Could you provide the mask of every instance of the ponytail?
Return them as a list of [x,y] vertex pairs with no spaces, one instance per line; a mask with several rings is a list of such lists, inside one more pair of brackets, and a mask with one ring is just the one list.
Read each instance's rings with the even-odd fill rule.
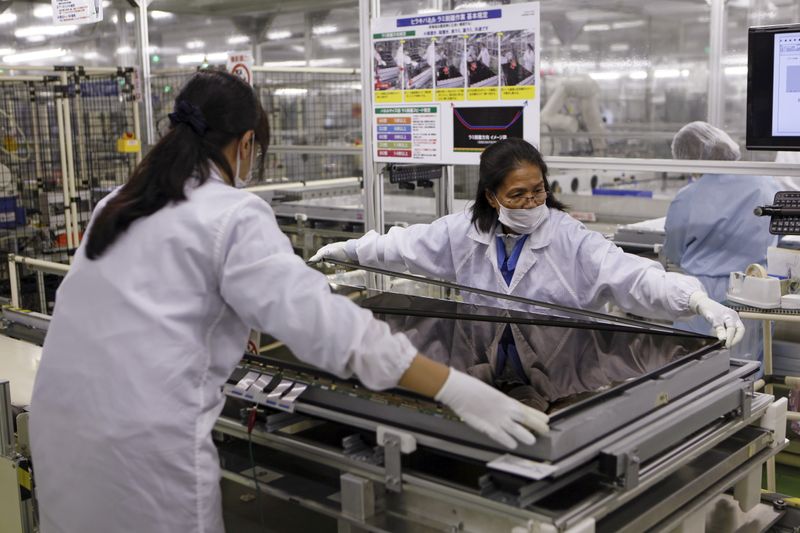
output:
[[172,202],[186,201],[185,184],[193,176],[202,184],[208,180],[211,162],[230,177],[234,173],[223,152],[224,147],[250,130],[255,130],[255,141],[261,146],[261,156],[253,164],[259,178],[263,175],[264,161],[269,139],[269,127],[266,115],[251,87],[235,76],[222,71],[205,71],[192,76],[176,99],[175,113],[170,114],[171,128],[134,170],[129,180],[93,220],[85,248],[88,259],[98,259],[134,221],[153,214]]

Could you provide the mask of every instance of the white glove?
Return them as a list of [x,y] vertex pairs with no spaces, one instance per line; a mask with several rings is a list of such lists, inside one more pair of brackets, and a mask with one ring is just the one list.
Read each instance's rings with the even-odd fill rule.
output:
[[315,253],[308,261],[312,263],[318,262],[328,258],[339,261],[348,262],[352,260],[347,253],[346,248],[346,241],[342,241],[329,244],[324,246]]
[[468,425],[510,449],[516,448],[518,441],[530,446],[537,441],[529,429],[545,435],[548,431],[549,416],[509,397],[483,382],[464,373],[451,368],[447,380],[435,397],[436,400],[446,405]]
[[707,294],[701,291],[697,291],[691,295],[689,304],[692,311],[701,316],[711,324],[714,329],[718,339],[725,342],[725,347],[729,348],[738,343],[742,338],[745,332],[745,328],[737,313],[731,309],[709,298]]

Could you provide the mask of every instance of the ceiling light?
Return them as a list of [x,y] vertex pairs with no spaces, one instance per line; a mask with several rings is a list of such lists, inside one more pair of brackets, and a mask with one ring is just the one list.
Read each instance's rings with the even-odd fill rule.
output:
[[614,22],[612,25],[612,29],[617,30],[634,28],[643,26],[647,23],[643,20],[631,20],[633,21],[628,21]]
[[115,14],[114,14],[111,19],[113,24],[118,24],[119,20],[118,16]]
[[681,73],[681,77],[685,78],[689,76],[690,75],[690,71],[687,69],[682,69],[680,75]]
[[50,26],[31,26],[17,29],[14,33],[15,37],[20,38],[25,38],[41,36],[58,36],[73,32],[78,29],[77,25],[54,25]]
[[610,51],[615,52],[625,52],[629,50],[630,46],[626,43],[615,43],[610,45]]
[[587,52],[591,49],[590,45],[586,44],[574,44],[570,46],[570,50],[581,52]]
[[0,48],[0,56],[10,55],[15,53],[16,51],[15,49],[11,48]]
[[60,62],[67,63],[71,63],[75,61],[75,57],[71,55],[66,55],[60,58]]
[[309,89],[303,88],[280,88],[275,91],[275,96],[293,96],[306,95]]
[[299,53],[304,53],[305,49],[306,48],[302,45],[291,45],[290,48],[291,49],[296,52]]
[[731,66],[724,68],[724,74],[730,76],[747,75],[748,71],[748,66]]
[[47,40],[47,39],[48,38],[43,35],[33,35],[25,38],[27,42],[34,43],[43,42]]
[[97,51],[91,51],[84,54],[83,55],[84,58],[90,60],[97,59],[101,56],[100,55]]
[[343,36],[338,36],[332,37],[321,38],[320,42],[323,46],[328,47],[334,49],[349,49],[358,48],[360,45],[357,43],[348,41],[347,37]]
[[339,29],[335,26],[331,25],[323,25],[317,26],[312,28],[312,33],[315,35],[322,35],[334,33]]
[[17,18],[16,14],[13,13],[9,11],[5,11],[7,12],[0,13],[0,24],[6,24],[15,22]]
[[587,24],[583,26],[583,30],[587,32],[596,31],[607,31],[611,29],[611,26],[608,24]]
[[102,5],[102,6],[104,9],[110,7],[112,3],[110,0],[103,0]]
[[149,11],[149,15],[152,19],[156,20],[171,19],[174,15],[173,13],[164,11],[157,10]]
[[48,4],[46,5],[41,5],[34,8],[33,13],[34,17],[39,18],[52,18],[53,15],[52,6]]
[[601,72],[590,72],[589,75],[593,80],[600,81],[609,81],[618,80],[621,76],[620,72],[606,71]]
[[47,59],[52,59],[62,57],[67,55],[67,51],[58,47],[57,49],[48,49],[24,52],[15,54],[7,55],[2,57],[3,62],[11,64]]
[[135,20],[135,16],[133,12],[126,12],[125,17],[125,22],[128,23],[133,23]]
[[121,46],[116,49],[116,54],[121,55],[128,54],[133,52],[133,49],[129,46]]
[[277,61],[265,62],[261,65],[267,67],[279,68],[284,67],[301,67],[306,66],[306,62],[302,60],[288,60],[286,61]]
[[186,48],[193,50],[202,48],[206,45],[203,41],[199,40],[194,40],[192,41],[188,41],[186,44]]
[[200,64],[208,62],[218,62],[227,60],[228,52],[213,52],[215,53],[204,54],[200,53],[179,55],[177,57],[177,62],[180,64]]
[[278,40],[290,38],[292,34],[291,31],[285,30],[281,30],[279,31],[267,32],[267,39],[272,40]]
[[654,72],[654,77],[660,79],[677,78],[681,76],[681,71],[678,69],[656,69]]
[[322,67],[340,65],[345,62],[343,58],[329,58],[327,59],[318,59],[310,61],[310,66],[315,67]]
[[236,35],[227,39],[227,43],[230,44],[241,44],[246,43],[250,41],[250,37],[243,35]]
[[638,71],[633,71],[629,73],[628,77],[633,80],[643,80],[648,78],[648,74],[647,71],[641,70],[636,70]]

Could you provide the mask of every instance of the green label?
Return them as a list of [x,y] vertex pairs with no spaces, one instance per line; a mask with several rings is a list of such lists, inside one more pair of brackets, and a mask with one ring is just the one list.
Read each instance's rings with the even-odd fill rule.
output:
[[379,33],[373,34],[373,39],[382,39],[404,37],[408,37],[415,36],[416,31],[410,30],[412,31],[402,31],[383,33]]

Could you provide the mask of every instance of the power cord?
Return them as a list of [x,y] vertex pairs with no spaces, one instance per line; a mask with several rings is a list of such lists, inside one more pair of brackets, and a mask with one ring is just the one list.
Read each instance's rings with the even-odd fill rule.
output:
[[252,476],[256,489],[257,499],[256,499],[259,511],[259,519],[261,528],[266,529],[261,489],[256,470],[256,464],[253,451],[252,432],[257,420],[258,406],[254,404],[252,407],[248,408],[247,421],[248,450],[251,467]]

